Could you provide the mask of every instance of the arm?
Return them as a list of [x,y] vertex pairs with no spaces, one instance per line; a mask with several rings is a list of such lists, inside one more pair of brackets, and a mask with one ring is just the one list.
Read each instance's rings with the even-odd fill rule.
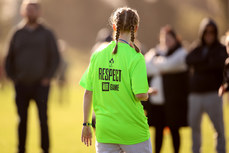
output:
[[201,64],[207,61],[206,60],[206,59],[203,55],[202,57],[201,51],[201,47],[200,49],[199,47],[191,51],[190,52],[187,56],[185,60],[186,64],[190,66]]
[[142,94],[137,94],[135,95],[138,100],[141,101],[147,101],[149,96],[148,97],[148,93],[140,93]]
[[47,45],[48,57],[48,61],[46,73],[42,81],[43,84],[48,84],[50,80],[54,75],[57,69],[60,62],[60,56],[59,51],[58,49],[56,40],[54,35],[50,32],[49,34],[48,47]]
[[[84,107],[83,105],[84,113],[84,123],[91,123],[92,119],[92,91],[86,90],[85,89],[84,100]],[[83,126],[81,138],[81,140],[84,144],[88,146],[91,145],[92,145],[92,130],[90,125],[88,126]]]
[[8,77],[14,81],[15,81],[14,70],[14,37],[15,37],[14,35],[10,42],[8,51],[5,61],[5,70]]
[[183,71],[187,69],[187,67],[185,63],[185,58],[187,54],[187,53],[184,49],[180,49],[172,55],[168,57],[160,56],[155,58],[152,62],[155,67],[161,72],[159,73],[171,73],[176,72]]
[[212,52],[207,55],[207,59],[206,62],[199,65],[196,65],[196,69],[204,71],[209,71],[213,70],[222,69],[224,67],[225,61],[228,56],[226,52],[226,48],[225,47],[221,47],[217,49],[217,52]]
[[228,87],[229,81],[228,74],[227,74],[229,67],[229,59],[228,57],[225,61],[225,64],[223,74],[223,81],[218,91],[218,94],[219,96],[223,96],[224,93],[229,91],[229,85]]
[[151,77],[159,74],[159,70],[157,69],[153,63],[154,62],[152,62],[155,57],[156,53],[154,52],[157,52],[153,49],[152,49],[147,53],[145,55],[145,59],[147,72],[147,76],[150,76]]
[[146,93],[137,94],[135,95],[138,100],[143,101],[147,101],[149,97],[149,95],[156,95],[158,93],[157,89],[153,88],[149,88],[148,92]]
[[149,89],[147,77],[146,67],[145,60],[143,55],[139,53],[140,54],[137,54],[135,58],[132,60],[133,62],[130,69],[130,76],[131,80],[132,90],[137,100],[144,101],[148,100],[148,93],[147,93]]
[[218,48],[217,46],[217,51],[213,50],[209,50],[209,51],[204,57],[202,54],[202,48],[197,48],[190,53],[189,54],[186,58],[186,63],[190,66],[194,66],[196,70],[197,69],[203,71],[207,71],[211,70],[220,69],[223,67],[225,59],[227,58],[227,55],[226,50],[224,46],[219,46]]

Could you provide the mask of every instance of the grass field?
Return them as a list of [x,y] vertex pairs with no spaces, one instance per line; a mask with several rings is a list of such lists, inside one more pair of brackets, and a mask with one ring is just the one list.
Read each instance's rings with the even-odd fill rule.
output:
[[[81,135],[81,131],[83,119],[83,113],[82,109],[83,103],[83,90],[78,84],[79,79],[82,73],[86,66],[88,59],[87,57],[83,57],[76,63],[74,63],[70,69],[71,71],[71,78],[68,84],[64,89],[63,94],[63,103],[59,103],[59,91],[55,83],[52,86],[50,95],[49,100],[49,112],[48,110],[49,118],[50,133],[51,145],[51,153],[95,153],[94,142],[92,147],[87,147],[82,144],[80,139]],[[15,104],[14,99],[14,93],[12,84],[6,84],[4,88],[0,90],[0,153],[15,153],[17,148],[17,117]],[[27,142],[27,153],[40,153],[40,132],[38,119],[36,107],[34,102],[31,102],[29,109],[28,129]],[[202,153],[216,153],[214,149],[214,131],[213,127],[209,121],[209,118],[205,115],[204,115],[202,127],[203,142]],[[191,153],[191,132],[190,128],[183,128],[180,130],[181,134],[181,153]],[[229,103],[224,103],[224,115],[225,127],[227,143],[227,149],[229,153]],[[164,133],[165,137],[162,150],[162,153],[173,153],[170,135],[168,129]],[[154,135],[154,129],[150,128],[152,135]],[[83,63],[84,66],[82,66],[78,63]],[[93,137],[93,142],[95,141],[95,137]]]

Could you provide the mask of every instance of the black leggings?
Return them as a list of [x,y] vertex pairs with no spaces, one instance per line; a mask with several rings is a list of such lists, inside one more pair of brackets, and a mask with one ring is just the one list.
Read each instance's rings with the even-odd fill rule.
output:
[[[155,153],[160,153],[161,147],[162,147],[163,137],[163,133],[164,127],[155,127],[156,134],[155,139]],[[169,127],[171,132],[172,136],[173,143],[174,153],[179,153],[180,143],[180,141],[179,128]]]

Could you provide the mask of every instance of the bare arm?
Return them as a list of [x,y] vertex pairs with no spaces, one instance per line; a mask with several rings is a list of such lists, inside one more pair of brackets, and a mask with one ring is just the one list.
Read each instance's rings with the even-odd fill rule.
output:
[[[84,112],[84,123],[91,123],[92,119],[92,91],[85,90],[84,97],[84,104],[83,108]],[[84,144],[88,146],[91,145],[92,145],[92,131],[91,126],[83,126],[81,138],[81,140]]]
[[162,73],[169,73],[185,71],[187,68],[186,63],[185,65],[185,60],[187,53],[184,49],[179,49],[177,52],[172,55],[168,57],[160,56],[156,58],[155,57],[153,61],[152,61],[154,66]]
[[140,93],[142,94],[137,94],[135,95],[138,100],[143,101],[147,101],[149,96],[148,97],[148,93]]
[[86,90],[85,89],[84,98],[84,107],[83,105],[84,113],[84,123],[90,123],[92,118],[92,91]]
[[148,92],[146,93],[137,94],[135,95],[138,100],[143,101],[147,101],[149,97],[149,95],[156,95],[158,91],[156,90],[158,89],[153,88],[149,88]]

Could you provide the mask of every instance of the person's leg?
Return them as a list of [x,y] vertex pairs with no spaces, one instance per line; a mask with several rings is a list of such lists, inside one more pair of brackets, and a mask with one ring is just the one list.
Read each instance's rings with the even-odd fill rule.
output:
[[172,136],[174,151],[174,153],[179,153],[180,143],[180,139],[179,128],[174,127],[170,127],[170,129]]
[[156,132],[155,137],[155,153],[160,153],[162,145],[163,139],[163,131],[164,127],[158,126],[156,126],[155,129],[155,134]]
[[26,86],[20,85],[15,85],[15,89],[16,95],[15,99],[17,108],[17,112],[19,117],[18,130],[18,153],[24,153],[25,151],[26,140],[27,130],[27,118],[29,103],[30,99],[28,95],[28,91]]
[[137,144],[131,145],[120,145],[121,149],[125,152],[123,153],[152,153],[152,150],[151,139],[149,139],[145,141]]
[[192,130],[192,149],[193,153],[200,153],[201,141],[201,122],[203,110],[202,103],[202,96],[198,94],[190,94],[189,98],[188,117],[188,121],[190,126]]
[[205,105],[206,111],[210,118],[213,124],[217,134],[217,144],[216,149],[218,153],[226,153],[225,142],[224,124],[223,117],[222,100],[218,95],[216,91],[215,93],[210,93],[207,95],[206,96]]
[[98,143],[97,140],[95,144],[96,152],[97,153],[124,153],[120,147],[120,145],[118,144],[101,143]]
[[39,117],[40,121],[41,135],[41,146],[43,150],[44,153],[48,153],[49,151],[49,135],[48,124],[47,107],[48,98],[49,90],[49,86],[43,87],[45,86],[37,85],[35,87],[36,89],[34,94],[34,99],[36,102],[38,109]]

